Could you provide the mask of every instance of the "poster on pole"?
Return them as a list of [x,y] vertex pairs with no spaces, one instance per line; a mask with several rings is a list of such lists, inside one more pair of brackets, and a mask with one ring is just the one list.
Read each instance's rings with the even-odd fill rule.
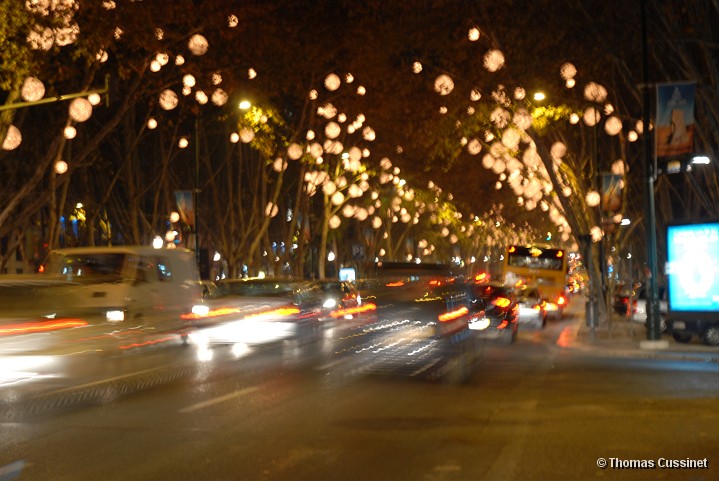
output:
[[623,197],[622,192],[624,184],[623,175],[621,175],[610,173],[603,173],[601,176],[601,210],[604,217],[610,217],[622,211]]
[[193,232],[195,228],[195,224],[194,205],[192,191],[186,190],[184,191],[175,191],[175,197],[180,218],[183,223],[187,224]]
[[694,113],[696,82],[684,82],[682,83],[657,84],[657,96],[655,148],[656,156],[658,161],[687,156],[693,153]]

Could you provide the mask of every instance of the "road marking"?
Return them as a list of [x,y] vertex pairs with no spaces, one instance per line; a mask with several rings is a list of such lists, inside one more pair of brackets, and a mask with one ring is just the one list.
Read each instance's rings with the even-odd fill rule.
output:
[[256,386],[253,386],[218,397],[205,401],[198,403],[192,405],[179,410],[180,413],[187,413],[191,412],[218,404],[244,395],[249,394],[260,389]]

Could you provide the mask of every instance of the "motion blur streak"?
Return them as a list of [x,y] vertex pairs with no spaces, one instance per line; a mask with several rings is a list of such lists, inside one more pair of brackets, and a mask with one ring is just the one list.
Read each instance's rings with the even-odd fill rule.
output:
[[439,321],[446,322],[454,320],[461,317],[469,312],[467,307],[461,307],[461,308],[442,314],[438,316]]
[[161,343],[176,339],[175,335],[163,338],[152,340],[140,343],[134,343],[122,346],[120,346],[120,349],[127,349],[147,346]]
[[336,318],[343,317],[347,315],[357,314],[370,311],[376,310],[376,305],[371,303],[352,308],[342,309],[336,310],[331,312],[331,317]]
[[78,327],[83,327],[88,324],[86,321],[78,319],[60,319],[62,320],[42,321],[30,322],[19,324],[6,325],[0,329],[0,335],[10,335],[37,332],[41,332],[57,330]]

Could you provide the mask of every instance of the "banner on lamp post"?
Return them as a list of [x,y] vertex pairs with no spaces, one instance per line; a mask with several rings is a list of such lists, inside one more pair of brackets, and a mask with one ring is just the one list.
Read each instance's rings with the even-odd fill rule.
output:
[[658,162],[671,160],[693,154],[694,113],[696,82],[683,82],[681,83],[657,84],[657,104],[655,126],[655,148],[656,158]]
[[623,203],[623,185],[624,187],[623,175],[608,173],[603,173],[601,176],[601,211],[606,218],[622,211]]
[[195,231],[195,221],[194,204],[192,191],[186,190],[184,191],[176,191],[174,192],[178,210],[181,221],[188,225],[191,230]]

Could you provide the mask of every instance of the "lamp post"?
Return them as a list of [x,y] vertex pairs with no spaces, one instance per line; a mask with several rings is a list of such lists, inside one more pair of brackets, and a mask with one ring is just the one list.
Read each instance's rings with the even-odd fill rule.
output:
[[646,4],[648,0],[641,0],[642,60],[642,66],[643,111],[642,118],[644,135],[643,139],[644,157],[644,167],[643,171],[645,180],[644,204],[647,248],[646,256],[647,264],[647,340],[658,347],[658,342],[661,338],[661,331],[657,279],[657,254],[656,221],[654,195],[654,183],[656,172],[656,167],[653,152],[652,137],[650,133],[650,96],[648,54],[647,9]]

